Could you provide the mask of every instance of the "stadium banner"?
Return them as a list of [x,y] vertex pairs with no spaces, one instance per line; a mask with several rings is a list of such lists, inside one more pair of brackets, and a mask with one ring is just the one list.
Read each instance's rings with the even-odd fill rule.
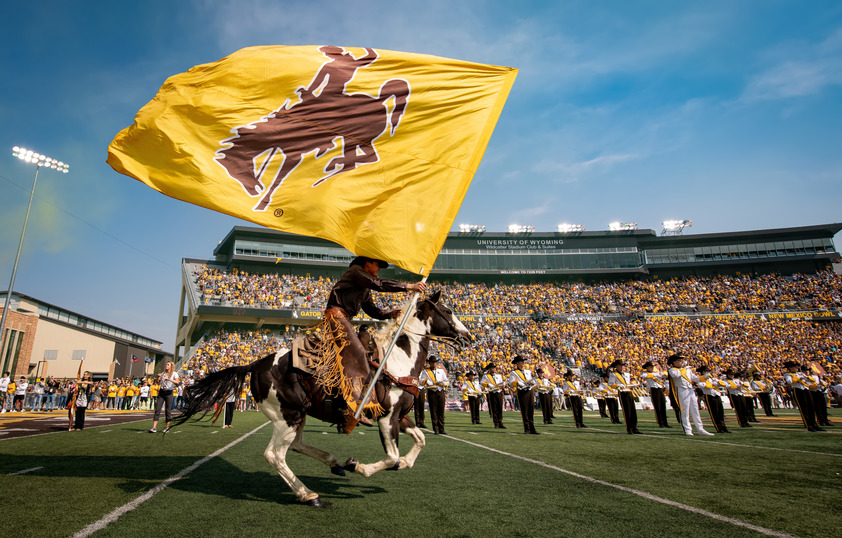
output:
[[[662,321],[678,318],[709,318],[754,319],[769,321],[842,321],[842,311],[815,311],[711,314],[707,313],[630,314],[626,313],[586,314],[556,314],[547,316],[542,319],[570,323],[589,322],[593,323],[606,321],[611,322],[642,320]],[[304,308],[292,309],[277,309],[257,307],[231,306],[221,301],[212,301],[197,306],[197,313],[205,315],[225,315],[237,317],[253,317],[298,320],[305,321],[311,319],[317,322],[323,315],[323,311],[319,309]],[[478,323],[508,323],[515,320],[535,319],[532,315],[514,314],[467,314],[461,313],[456,315],[461,322]],[[377,322],[362,312],[356,320],[366,322]]]
[[244,48],[216,62],[197,66],[167,79],[154,98],[137,113],[134,124],[119,132],[109,146],[107,161],[118,173],[133,177],[168,196],[272,228],[334,241],[356,254],[383,259],[410,272],[427,276],[448,234],[484,152],[516,76],[516,69],[403,52],[329,46],[263,46]]

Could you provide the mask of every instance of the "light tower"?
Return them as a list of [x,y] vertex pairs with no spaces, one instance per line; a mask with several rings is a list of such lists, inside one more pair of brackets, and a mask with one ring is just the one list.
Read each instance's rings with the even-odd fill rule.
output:
[[5,304],[0,322],[0,352],[2,352],[3,347],[6,343],[4,339],[5,331],[5,326],[8,313],[18,265],[21,252],[37,181],[38,173],[42,167],[65,173],[69,172],[69,166],[67,163],[27,149],[15,146],[12,151],[12,155],[28,163],[35,165],[35,173],[24,221],[19,244],[16,255],[10,281],[9,287],[6,294]]

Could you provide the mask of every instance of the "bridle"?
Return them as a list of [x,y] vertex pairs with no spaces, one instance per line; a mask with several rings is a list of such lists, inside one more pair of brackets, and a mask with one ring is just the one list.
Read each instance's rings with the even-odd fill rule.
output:
[[[462,349],[462,344],[460,343],[461,337],[441,336],[429,334],[421,334],[404,329],[404,332],[410,334],[421,337],[425,337],[432,341],[440,342],[457,350]],[[436,312],[439,316],[445,320],[451,330],[457,334],[459,334],[460,330],[453,322],[453,317],[452,313],[449,315],[443,311],[441,307],[436,303],[428,299],[424,299],[422,302],[429,304]]]

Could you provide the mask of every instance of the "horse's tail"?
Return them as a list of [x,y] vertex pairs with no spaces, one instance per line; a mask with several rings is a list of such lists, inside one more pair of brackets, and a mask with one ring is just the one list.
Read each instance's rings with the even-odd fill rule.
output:
[[384,102],[394,95],[395,99],[395,105],[389,118],[390,130],[390,137],[394,135],[406,110],[411,90],[408,81],[401,79],[389,79],[380,87],[380,100]]
[[248,365],[232,367],[210,374],[194,384],[187,389],[187,407],[183,409],[180,415],[174,419],[174,424],[179,426],[194,416],[201,413],[200,420],[217,404],[223,405],[227,398],[232,393],[239,395],[246,378],[259,360]]

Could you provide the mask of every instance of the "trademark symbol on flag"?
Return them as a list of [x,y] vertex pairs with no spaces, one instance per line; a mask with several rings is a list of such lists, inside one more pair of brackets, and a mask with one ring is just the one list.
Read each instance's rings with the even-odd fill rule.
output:
[[275,209],[274,212],[274,216],[280,218],[278,217],[282,217],[284,213],[283,209]]

